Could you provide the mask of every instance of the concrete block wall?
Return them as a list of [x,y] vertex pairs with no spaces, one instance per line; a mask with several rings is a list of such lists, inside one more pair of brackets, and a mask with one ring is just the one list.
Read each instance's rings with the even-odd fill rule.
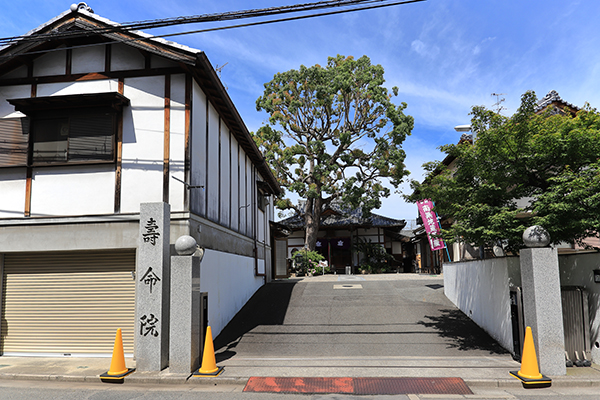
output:
[[445,295],[461,310],[498,342],[505,349],[512,351],[512,326],[510,314],[509,284],[508,265],[510,258],[497,258],[486,260],[478,260],[466,262],[444,264],[443,269]]
[[[447,263],[443,266],[445,294],[454,304],[502,345],[507,350],[512,351],[512,323],[510,317],[510,311],[509,290],[511,286],[521,286],[519,257],[500,258],[454,263]],[[561,286],[582,286],[588,294],[592,362],[600,364],[600,283],[594,283],[593,270],[600,269],[600,253],[559,255],[559,262],[560,282]]]

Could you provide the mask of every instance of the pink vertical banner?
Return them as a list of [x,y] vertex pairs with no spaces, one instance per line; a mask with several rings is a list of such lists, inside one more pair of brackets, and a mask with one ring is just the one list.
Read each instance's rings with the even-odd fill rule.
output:
[[428,238],[431,250],[434,251],[446,248],[442,238],[432,237],[432,236],[440,234],[441,229],[438,223],[437,217],[433,209],[433,202],[429,199],[424,199],[417,202],[418,209],[424,225]]

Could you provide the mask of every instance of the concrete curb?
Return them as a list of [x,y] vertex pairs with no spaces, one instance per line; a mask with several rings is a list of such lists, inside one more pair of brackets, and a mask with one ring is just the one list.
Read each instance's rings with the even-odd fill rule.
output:
[[[173,376],[169,375],[149,374],[135,374],[135,373],[124,378],[124,383],[137,384],[154,384],[177,385],[207,385],[211,386],[222,385],[245,385],[249,378],[233,377],[200,378],[180,374]],[[78,376],[70,375],[55,375],[33,374],[0,374],[0,380],[46,381],[75,382],[101,382],[99,375],[82,375]]]
[[[179,374],[175,375],[167,375],[140,373],[135,373],[125,378],[125,384],[132,384],[187,385],[225,386],[230,385],[241,386],[246,384],[249,378],[245,377],[210,377],[204,378]],[[0,374],[0,380],[50,381],[65,382],[88,382],[101,383],[99,375],[88,375],[84,376],[64,375],[24,374]],[[467,378],[463,381],[470,387],[485,388],[518,388],[522,387],[521,382],[515,379],[471,379]],[[600,381],[591,379],[577,379],[561,377],[554,377],[552,380],[552,387],[561,387],[565,388],[582,387],[600,387]]]
[[[522,383],[518,379],[511,379],[463,379],[466,384],[471,387],[514,388],[518,388],[522,387]],[[558,377],[554,377],[552,380],[552,387],[561,387],[565,388],[576,387],[600,387],[600,381],[588,379],[577,379]]]

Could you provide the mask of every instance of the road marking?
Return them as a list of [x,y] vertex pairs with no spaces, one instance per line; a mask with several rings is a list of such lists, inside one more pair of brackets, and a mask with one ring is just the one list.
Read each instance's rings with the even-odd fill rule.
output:
[[365,278],[360,276],[350,275],[339,275],[337,280],[340,281],[365,281]]
[[361,284],[345,284],[341,285],[333,285],[333,289],[363,289],[363,288]]

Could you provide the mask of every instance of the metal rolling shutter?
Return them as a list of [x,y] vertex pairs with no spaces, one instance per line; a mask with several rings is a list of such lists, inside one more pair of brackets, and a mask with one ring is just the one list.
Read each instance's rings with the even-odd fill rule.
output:
[[30,353],[34,355],[110,355],[113,350],[116,329],[122,328],[125,354],[133,354],[135,298],[135,283],[132,274],[135,269],[135,250],[113,250],[109,251],[62,252],[16,254],[5,254],[2,291],[2,322],[0,334],[0,347],[4,355],[14,355]]

